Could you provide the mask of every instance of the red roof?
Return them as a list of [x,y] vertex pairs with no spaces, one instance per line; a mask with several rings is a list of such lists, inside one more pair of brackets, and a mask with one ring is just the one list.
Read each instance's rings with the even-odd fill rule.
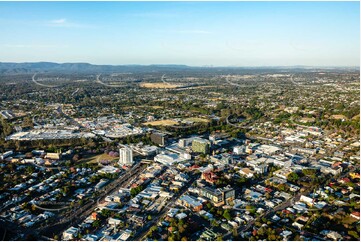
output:
[[341,180],[345,182],[350,182],[350,179],[346,177],[341,179]]

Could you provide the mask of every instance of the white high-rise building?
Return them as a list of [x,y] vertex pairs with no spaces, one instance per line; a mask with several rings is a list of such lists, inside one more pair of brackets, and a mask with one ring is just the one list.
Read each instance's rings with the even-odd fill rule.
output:
[[126,146],[124,147],[119,149],[119,164],[122,165],[130,166],[133,165],[133,153],[132,149]]

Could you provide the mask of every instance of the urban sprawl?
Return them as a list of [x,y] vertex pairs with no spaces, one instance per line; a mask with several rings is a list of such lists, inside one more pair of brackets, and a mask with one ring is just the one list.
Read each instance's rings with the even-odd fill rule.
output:
[[5,240],[82,240],[86,241],[165,240],[191,241],[238,240],[359,240],[360,202],[359,71],[350,69],[273,69],[154,67],[137,70],[135,66],[123,72],[98,75],[91,73],[49,73],[35,76],[31,73],[0,74],[0,171],[0,226]]

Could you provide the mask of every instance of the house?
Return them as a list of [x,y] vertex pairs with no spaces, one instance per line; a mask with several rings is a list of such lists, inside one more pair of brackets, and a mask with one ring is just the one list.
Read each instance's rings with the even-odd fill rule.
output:
[[201,179],[203,179],[207,182],[213,184],[215,183],[218,177],[216,174],[210,171],[208,172],[203,172],[201,176]]
[[47,159],[56,160],[60,160],[62,156],[62,154],[60,153],[47,153],[44,158]]
[[248,168],[244,168],[240,170],[239,173],[244,176],[248,178],[252,178],[254,175],[256,173]]
[[85,240],[88,241],[95,241],[99,240],[99,237],[93,234],[88,234],[82,238]]
[[179,209],[173,208],[171,208],[167,214],[167,216],[172,218],[178,213]]
[[295,222],[291,224],[293,225],[291,226],[293,226],[299,229],[302,229],[304,225],[303,225],[299,223]]
[[202,240],[209,241],[215,241],[216,239],[219,235],[219,233],[217,233],[212,230],[207,228],[200,236],[201,241]]
[[63,236],[62,234],[63,240],[65,240],[67,241],[75,239],[78,235],[79,233],[79,229],[74,227],[71,227],[69,228],[63,232]]
[[287,230],[283,230],[285,231],[282,231],[280,235],[282,236],[284,241],[288,241],[289,238],[292,234],[292,232]]
[[1,154],[0,152],[0,160],[3,160],[7,158],[8,157],[9,157],[15,153],[11,150],[6,152],[5,152]]
[[301,194],[300,200],[301,202],[305,202],[308,206],[313,206],[313,199],[309,197],[302,195]]
[[201,202],[200,202],[195,198],[193,196],[187,195],[182,195],[178,200],[180,204],[186,207],[190,208],[194,211],[200,211],[202,208],[203,207]]
[[175,217],[180,220],[186,218],[187,216],[188,215],[184,213],[180,213],[175,216]]
[[350,216],[356,219],[360,220],[360,212],[356,211],[354,212],[352,212]]
[[132,231],[128,229],[127,229],[123,231],[122,231],[119,236],[116,240],[119,241],[127,241],[130,237],[132,233]]
[[343,239],[342,238],[342,236],[338,233],[334,231],[324,230],[319,233],[326,236],[326,237],[335,241]]
[[281,169],[274,172],[273,174],[278,177],[283,179],[287,180],[288,175],[292,173],[294,171],[291,168],[285,167]]
[[108,224],[112,226],[116,226],[120,224],[121,224],[122,221],[119,219],[113,218],[109,218],[108,223]]

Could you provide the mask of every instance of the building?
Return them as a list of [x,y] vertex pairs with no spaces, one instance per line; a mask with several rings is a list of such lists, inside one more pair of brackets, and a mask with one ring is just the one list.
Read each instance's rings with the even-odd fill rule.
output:
[[274,172],[273,174],[277,177],[287,180],[288,175],[292,173],[294,171],[290,168],[285,168],[287,167],[283,168]]
[[291,150],[296,153],[306,154],[309,155],[313,155],[317,153],[317,150],[315,149],[306,148],[298,147],[293,147]]
[[78,235],[79,233],[79,229],[74,227],[71,227],[69,228],[63,232],[63,240],[67,241],[75,239]]
[[204,154],[208,154],[210,151],[210,142],[208,140],[199,138],[195,138],[192,143],[192,148],[193,152],[201,153]]
[[213,184],[217,181],[218,177],[216,174],[211,171],[206,171],[208,172],[203,172],[201,175],[201,179],[202,179],[209,183]]
[[191,196],[187,195],[184,195],[179,198],[179,203],[184,206],[193,209],[195,211],[200,211],[202,208],[202,203],[195,198]]
[[122,165],[129,166],[133,165],[134,161],[133,160],[133,153],[132,149],[126,146],[124,147],[119,149],[119,164]]
[[243,169],[239,170],[239,173],[244,176],[248,178],[252,178],[254,175],[256,173],[248,168],[241,168]]
[[183,138],[185,139],[179,139],[178,144],[178,146],[184,148],[191,145],[193,140],[193,138],[187,138],[189,139]]
[[95,190],[98,191],[106,185],[109,181],[110,180],[105,179],[101,179],[95,186]]
[[302,195],[301,194],[300,201],[301,202],[305,202],[307,205],[312,207],[314,203],[313,199],[309,197]]
[[59,153],[47,153],[44,158],[47,159],[56,160],[60,160],[62,155],[59,151]]
[[235,190],[229,186],[222,188],[215,189],[207,186],[200,186],[199,189],[199,195],[200,195],[208,199],[216,206],[221,206],[225,204],[227,204],[235,199]]
[[200,239],[206,241],[215,241],[216,239],[220,234],[208,228],[200,235]]
[[270,145],[261,145],[257,147],[257,151],[258,153],[262,153],[268,155],[275,155],[280,153],[281,151],[282,150],[278,147]]
[[172,153],[168,153],[166,154],[158,154],[158,155],[154,157],[154,161],[155,161],[168,166],[171,165],[173,165],[175,163],[180,163],[185,161],[190,160],[191,157],[187,154],[186,153],[181,155],[176,154]]
[[151,141],[156,144],[162,146],[166,146],[167,144],[168,139],[168,135],[163,133],[161,133],[155,132],[151,134]]
[[239,155],[244,154],[246,149],[246,147],[244,146],[235,146],[233,149],[233,153]]
[[1,160],[5,159],[10,156],[14,154],[14,153],[11,149],[11,151],[4,152],[3,154],[0,154],[0,158]]
[[158,147],[153,145],[154,146],[146,145],[137,145],[132,147],[133,151],[139,153],[144,156],[152,156],[157,154],[159,149]]

